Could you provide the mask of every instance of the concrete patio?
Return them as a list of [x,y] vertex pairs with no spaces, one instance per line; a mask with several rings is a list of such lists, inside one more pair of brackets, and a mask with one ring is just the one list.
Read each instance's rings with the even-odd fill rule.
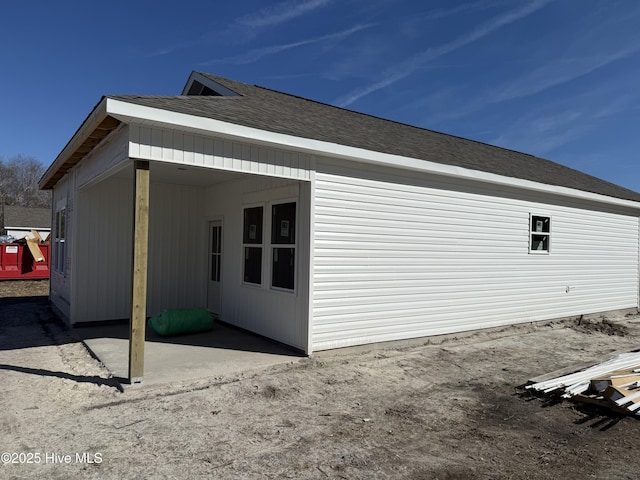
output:
[[[204,378],[213,378],[295,361],[305,357],[304,355],[261,337],[216,321],[213,330],[201,333],[170,337],[161,337],[148,327],[146,331],[144,376],[143,385],[152,385]],[[126,386],[128,377],[129,329],[128,323],[113,324],[77,327],[73,330],[113,375]]]

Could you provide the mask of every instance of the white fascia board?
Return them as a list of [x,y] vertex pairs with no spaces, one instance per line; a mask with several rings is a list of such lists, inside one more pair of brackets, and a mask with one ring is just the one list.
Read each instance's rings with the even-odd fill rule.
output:
[[113,99],[107,99],[107,113],[125,122],[185,129],[205,134],[214,134],[226,137],[260,143],[271,146],[289,147],[311,153],[361,162],[471,180],[592,201],[636,209],[640,209],[640,202],[632,201],[560,186],[544,184],[528,180],[504,176],[482,171],[390,154],[328,142],[272,132],[213,119],[169,111],[125,102]]
[[41,190],[49,181],[54,174],[83,143],[86,139],[106,117],[106,99],[103,98],[85,120],[53,162],[45,172],[38,183]]

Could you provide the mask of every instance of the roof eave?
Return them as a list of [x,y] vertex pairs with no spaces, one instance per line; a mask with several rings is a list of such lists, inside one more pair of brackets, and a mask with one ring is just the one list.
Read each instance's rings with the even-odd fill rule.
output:
[[491,184],[511,187],[591,201],[640,210],[640,202],[567,187],[548,184],[451,165],[442,164],[426,160],[402,156],[285,134],[249,127],[214,119],[170,111],[110,98],[108,114],[126,123],[138,123],[170,128],[179,128],[203,134],[214,133],[220,136],[259,143],[272,146],[288,147],[314,154],[324,155],[367,163],[478,181]]
[[43,190],[52,189],[57,182],[75,165],[90,152],[120,124],[120,121],[108,115],[107,110],[107,98],[103,97],[100,101],[94,108],[75,133],[60,153],[45,172],[39,182],[39,188]]

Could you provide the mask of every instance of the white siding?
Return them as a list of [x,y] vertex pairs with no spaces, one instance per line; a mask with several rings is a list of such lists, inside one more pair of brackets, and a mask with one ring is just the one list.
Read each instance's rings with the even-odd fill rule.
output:
[[149,225],[148,290],[147,315],[154,315],[167,308],[181,308],[202,307],[206,305],[206,277],[207,257],[205,236],[207,232],[207,224],[203,215],[204,188],[152,182],[150,192],[151,203]]
[[37,231],[40,236],[44,239],[51,233],[51,229],[45,229],[33,226],[35,227],[22,227],[13,229],[9,227],[5,227],[6,234],[12,236],[16,239],[21,239],[30,234],[32,230]]
[[[604,212],[555,199],[503,189],[489,191],[468,182],[416,175],[402,176],[401,172],[369,167],[351,170],[326,161],[318,163],[315,187],[312,345],[314,350],[423,336],[638,306],[638,212]],[[530,213],[552,217],[551,255],[536,255],[528,253]]]
[[[81,267],[76,271],[77,287],[76,307],[72,322],[87,322],[129,318],[131,306],[131,283],[133,184],[131,180],[110,178],[80,192],[80,211],[82,228],[78,232],[78,262]],[[206,225],[202,212],[203,188],[157,183],[152,183],[150,189],[151,206],[149,224],[148,292],[147,315],[153,315],[167,308],[202,307],[206,300],[206,262],[204,240]]]
[[[73,234],[73,229],[77,223],[75,218],[74,176],[72,172],[64,176],[56,185],[53,191],[52,197],[53,213],[59,208],[66,207],[66,246],[65,267],[64,272],[59,272],[55,270],[57,252],[55,248],[55,242],[51,241],[50,278],[50,297],[52,302],[55,306],[66,318],[70,318],[71,313],[72,293],[72,280],[71,269],[73,266],[73,254],[72,247],[74,243]],[[52,231],[55,235],[55,212],[52,215]]]
[[[306,351],[308,346],[309,264],[309,183],[266,177],[251,176],[245,179],[211,187],[207,192],[205,204],[207,218],[214,219],[223,218],[222,296],[221,317],[224,321]],[[244,285],[242,281],[242,228],[244,204],[262,203],[266,206],[269,201],[297,198],[298,204],[296,289],[295,293],[271,290],[266,283],[268,274],[263,269],[264,287]],[[265,216],[270,216],[270,212],[265,211]],[[269,255],[265,248],[263,255]]]
[[269,148],[220,138],[205,136],[151,126],[130,125],[129,157],[168,162],[238,172],[253,173],[284,178],[307,180],[310,178],[311,156],[303,153]]
[[78,227],[75,231],[77,250],[77,267],[74,271],[75,299],[71,323],[129,318],[131,307],[131,281],[133,188],[131,180],[111,178],[78,192]]

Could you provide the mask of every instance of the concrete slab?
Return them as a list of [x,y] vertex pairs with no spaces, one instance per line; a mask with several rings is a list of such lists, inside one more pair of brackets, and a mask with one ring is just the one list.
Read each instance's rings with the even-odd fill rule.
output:
[[[162,337],[147,329],[145,343],[145,360],[143,385],[153,385],[205,378],[210,378],[239,373],[248,370],[296,361],[305,356],[276,343],[222,323],[216,322],[212,331],[173,337]],[[75,333],[80,336],[88,347],[114,376],[125,383],[128,376],[129,326],[124,324],[85,326],[73,329]]]

